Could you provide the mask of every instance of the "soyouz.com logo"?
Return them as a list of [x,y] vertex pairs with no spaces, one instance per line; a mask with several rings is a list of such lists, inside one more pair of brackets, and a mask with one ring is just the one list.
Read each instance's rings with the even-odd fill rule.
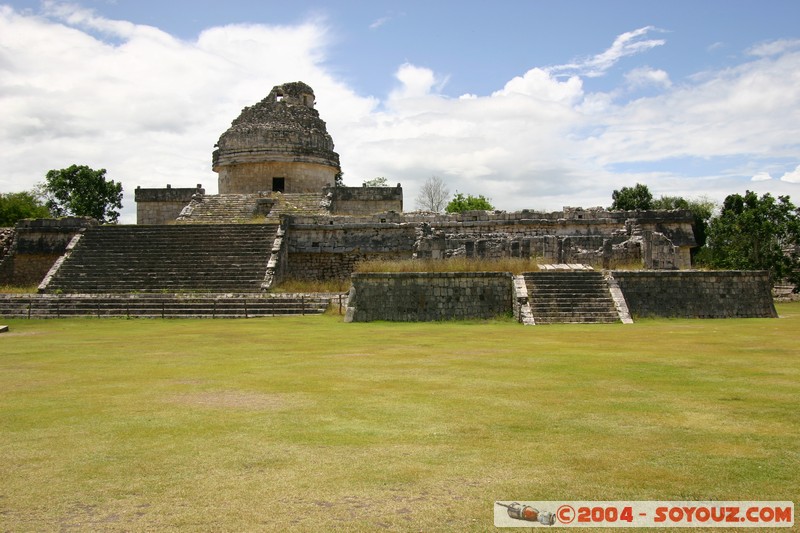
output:
[[794,524],[794,503],[786,501],[631,501],[496,501],[494,507],[494,526],[499,527],[700,527],[791,528]]

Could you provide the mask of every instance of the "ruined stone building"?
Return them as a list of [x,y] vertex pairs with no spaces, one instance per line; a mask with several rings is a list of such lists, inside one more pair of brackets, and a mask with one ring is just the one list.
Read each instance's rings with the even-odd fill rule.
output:
[[301,82],[293,82],[274,87],[267,97],[259,103],[244,109],[228,130],[220,136],[213,154],[213,170],[219,174],[219,194],[246,194],[267,191],[285,193],[317,193],[334,184],[336,175],[340,173],[339,156],[334,150],[333,140],[327,131],[325,123],[314,108],[315,98],[312,88]]
[[331,137],[316,108],[313,89],[301,81],[275,86],[263,100],[246,108],[219,137],[211,158],[213,170],[218,173],[218,194],[208,195],[201,183],[192,188],[136,188],[137,226],[98,226],[90,220],[28,221],[3,236],[3,254],[0,258],[0,282],[40,282],[41,293],[139,293],[176,291],[253,294],[268,289],[288,278],[307,280],[348,279],[358,262],[368,259],[444,258],[457,256],[491,258],[511,257],[536,258],[543,263],[586,264],[605,269],[628,267],[671,271],[691,268],[690,250],[696,246],[690,211],[625,212],[567,207],[558,212],[516,211],[476,211],[450,215],[403,211],[403,187],[336,187],[341,165]]
[[213,168],[219,175],[219,195],[206,195],[201,185],[193,189],[136,189],[138,224],[188,223],[235,223],[282,220],[287,229],[287,272],[296,277],[313,279],[348,276],[356,262],[365,258],[447,257],[460,255],[482,257],[535,256],[549,262],[583,262],[600,265],[642,263],[649,268],[689,268],[691,247],[695,246],[691,214],[685,211],[629,213],[594,209],[566,208],[560,212],[476,212],[450,216],[428,213],[403,213],[402,187],[335,187],[335,175],[340,172],[339,158],[325,124],[314,107],[315,95],[306,83],[296,82],[276,86],[263,101],[244,109],[220,138],[212,155]]

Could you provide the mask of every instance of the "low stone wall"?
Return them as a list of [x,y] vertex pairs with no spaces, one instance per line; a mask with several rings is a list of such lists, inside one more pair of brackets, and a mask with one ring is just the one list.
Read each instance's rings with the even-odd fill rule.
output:
[[512,311],[513,287],[512,274],[503,272],[469,273],[356,273],[352,275],[352,286],[345,320],[349,322],[367,322],[377,320],[400,321],[430,321],[458,319],[492,318]]
[[137,224],[165,224],[175,221],[182,211],[191,201],[195,194],[206,194],[200,183],[194,188],[172,188],[169,184],[164,188],[145,188],[137,187],[135,191],[135,201],[137,205]]
[[747,271],[612,271],[613,277],[618,283],[633,317],[728,318],[777,317],[771,294],[771,282],[767,272]]
[[382,222],[378,219],[358,223],[344,222],[340,217],[315,217],[316,223],[312,224],[307,217],[290,217],[289,228],[287,234],[288,268],[287,272],[290,277],[297,279],[319,280],[346,279],[350,276],[358,262],[371,259],[386,260],[408,259],[412,257],[415,231],[412,225]]
[[403,211],[403,192],[399,183],[396,187],[325,187],[324,192],[331,198],[331,212],[336,215],[347,215],[360,216],[393,211],[399,213]]

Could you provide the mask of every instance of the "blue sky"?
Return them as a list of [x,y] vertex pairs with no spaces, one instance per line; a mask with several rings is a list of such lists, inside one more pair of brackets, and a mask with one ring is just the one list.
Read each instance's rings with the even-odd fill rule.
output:
[[134,221],[134,187],[203,185],[215,193],[217,176],[209,169],[212,145],[244,106],[260,101],[275,84],[302,79],[315,89],[319,111],[335,141],[348,186],[380,175],[404,185],[406,209],[413,209],[418,188],[431,175],[441,176],[451,190],[489,196],[497,208],[555,210],[565,206],[609,205],[612,189],[641,182],[655,193],[722,200],[726,194],[748,190],[800,196],[800,1],[603,1],[385,2],[103,1],[0,1],[0,163],[0,192],[29,189],[50,169],[77,163],[106,168],[125,188],[123,221]]

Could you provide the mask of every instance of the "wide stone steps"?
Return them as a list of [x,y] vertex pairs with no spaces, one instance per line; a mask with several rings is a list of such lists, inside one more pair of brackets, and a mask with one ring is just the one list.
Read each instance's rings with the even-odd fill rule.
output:
[[528,292],[528,296],[531,313],[536,324],[573,323],[610,323],[619,322],[620,318],[602,273],[594,271],[579,270],[581,271],[549,271],[526,273],[524,277]]
[[277,229],[275,224],[249,224],[243,225],[211,224],[206,225],[122,226],[103,226],[87,229],[75,247],[45,288],[46,293],[172,292],[258,292],[264,279]]
[[261,211],[258,200],[269,196],[259,193],[253,194],[232,194],[210,195],[195,198],[178,218],[178,224],[239,223],[246,223],[263,217],[267,214]]
[[301,315],[316,315],[325,312],[329,305],[337,303],[332,295],[314,295],[304,294],[282,295],[244,294],[212,294],[198,295],[168,294],[150,295],[138,294],[116,295],[110,294],[54,295],[40,294],[18,295],[0,295],[0,318],[56,318],[87,317],[106,318],[115,317],[138,318],[244,318]]
[[276,219],[285,214],[300,216],[309,216],[329,214],[329,208],[325,202],[325,195],[318,193],[284,193],[275,196],[277,200],[275,204],[269,213],[267,218]]

